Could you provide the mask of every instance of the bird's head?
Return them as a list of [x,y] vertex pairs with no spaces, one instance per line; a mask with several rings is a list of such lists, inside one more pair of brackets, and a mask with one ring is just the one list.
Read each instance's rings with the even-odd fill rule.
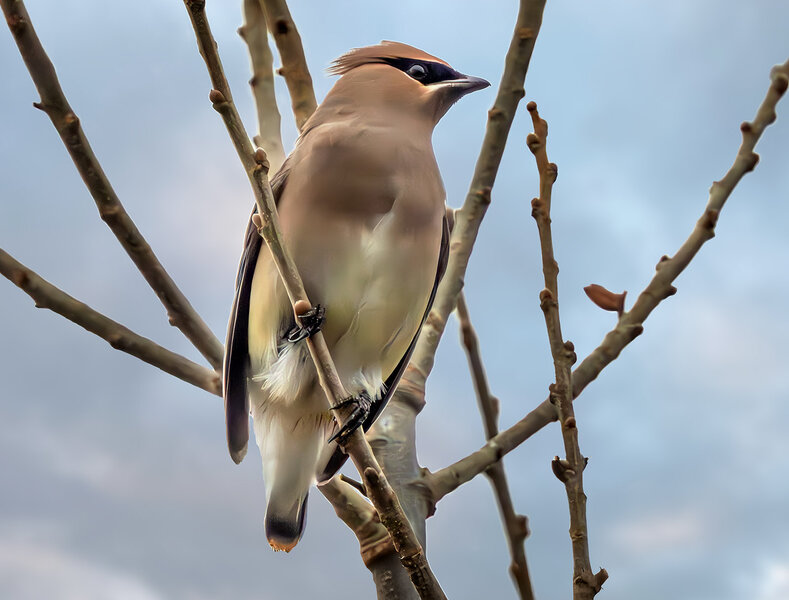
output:
[[351,96],[358,102],[390,109],[410,111],[428,117],[435,124],[457,100],[469,93],[490,86],[489,82],[481,78],[465,75],[455,70],[446,62],[414,47],[396,42],[384,41],[378,45],[354,49],[335,60],[328,72],[342,76],[335,89],[346,97]]

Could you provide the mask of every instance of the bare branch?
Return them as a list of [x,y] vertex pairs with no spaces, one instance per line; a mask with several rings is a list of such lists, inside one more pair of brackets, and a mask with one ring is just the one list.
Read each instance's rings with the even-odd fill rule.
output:
[[[311,305],[296,266],[283,243],[275,203],[267,175],[269,166],[262,148],[254,152],[233,102],[204,10],[205,0],[184,0],[197,38],[199,49],[206,63],[214,88],[209,95],[214,107],[222,116],[234,145],[245,168],[254,192],[257,208],[255,223],[273,258],[298,318],[310,309]],[[366,488],[383,524],[388,530],[402,562],[421,598],[441,599],[445,597],[428,564],[423,549],[361,430],[357,428],[349,437],[344,447],[362,476]],[[321,383],[332,408],[348,397],[331,358],[323,334],[318,332],[306,340]],[[354,407],[348,406],[334,411],[342,427]]]
[[40,43],[22,0],[0,0],[9,27],[41,98],[34,106],[47,114],[55,127],[96,204],[101,217],[110,228],[167,310],[170,323],[179,328],[215,369],[221,367],[223,347],[168,274],[124,208],[106,176],[85,135],[78,118],[70,106],[62,90],[53,65]]
[[506,57],[504,69],[493,108],[489,111],[486,132],[470,186],[463,207],[455,212],[455,225],[450,242],[450,255],[447,270],[439,287],[432,310],[422,330],[412,358],[394,399],[419,404],[424,403],[425,382],[433,367],[435,354],[449,315],[455,307],[458,295],[463,288],[466,269],[480,225],[491,199],[491,192],[517,106],[524,95],[524,81],[541,23],[545,0],[521,0],[514,33]]
[[269,160],[271,172],[276,173],[284,161],[285,157],[280,131],[281,119],[276,101],[273,70],[273,59],[268,40],[268,31],[261,0],[244,0],[243,4],[245,23],[239,30],[239,34],[248,45],[253,75],[250,82],[256,105],[258,121],[258,135],[254,137],[254,143],[265,151]]
[[260,0],[263,6],[268,26],[275,40],[281,60],[282,66],[277,72],[285,78],[292,102],[292,108],[298,129],[301,131],[307,120],[317,108],[317,103],[300,36],[292,18],[285,0]]
[[74,298],[48,282],[4,251],[0,248],[0,272],[32,298],[38,308],[45,308],[61,315],[107,341],[112,347],[127,353],[197,387],[216,395],[221,396],[219,375],[213,370],[201,366],[182,356],[164,348],[149,339],[139,335]]
[[354,486],[344,481],[343,477],[338,475],[317,487],[332,505],[337,515],[355,533],[360,545],[360,552],[365,565],[372,569],[371,565],[385,555],[396,553],[386,528],[382,526],[375,509],[361,494]]
[[[615,328],[608,332],[601,343],[572,373],[573,399],[577,397],[624,348],[643,331],[643,323],[660,302],[674,293],[673,281],[682,272],[704,243],[712,237],[719,212],[735,187],[746,173],[754,168],[758,159],[753,150],[764,129],[776,119],[775,107],[787,88],[789,81],[789,60],[782,65],[774,67],[771,73],[771,85],[753,121],[744,123],[741,127],[743,139],[733,164],[722,180],[713,184],[705,210],[691,234],[673,257],[663,257],[657,266],[657,272],[630,310],[621,316]],[[482,448],[451,465],[434,473],[426,475],[421,482],[429,489],[435,502],[486,469],[556,418],[555,409],[548,398],[517,423],[488,441]]]
[[527,108],[531,115],[534,131],[527,136],[527,145],[535,157],[540,180],[540,196],[532,201],[532,215],[536,221],[539,235],[545,287],[540,293],[540,305],[544,315],[555,372],[555,383],[550,386],[550,401],[554,405],[560,424],[566,455],[565,461],[555,457],[552,463],[553,472],[564,484],[568,500],[570,516],[570,533],[573,557],[573,596],[575,600],[592,600],[607,577],[607,573],[602,569],[596,576],[592,572],[589,554],[586,496],[583,489],[583,475],[587,462],[580,450],[577,422],[573,408],[571,369],[576,357],[572,343],[563,339],[560,318],[558,298],[558,266],[553,249],[550,211],[552,188],[557,176],[557,166],[548,161],[546,146],[548,131],[547,123],[539,116],[536,103],[530,101]]
[[[495,493],[500,513],[505,529],[511,556],[510,573],[522,600],[533,600],[534,596],[526,559],[524,543],[529,533],[527,518],[523,515],[518,515],[515,511],[505,472],[503,463],[499,461],[491,465],[486,471]],[[463,344],[465,347],[487,440],[498,434],[498,416],[499,412],[498,399],[491,394],[479,347],[479,340],[471,321],[464,293],[462,291],[458,297],[457,311]]]

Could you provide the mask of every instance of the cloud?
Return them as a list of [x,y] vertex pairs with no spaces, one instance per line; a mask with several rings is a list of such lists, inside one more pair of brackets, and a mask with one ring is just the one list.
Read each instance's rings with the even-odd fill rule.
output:
[[782,562],[770,562],[764,566],[756,588],[757,591],[753,600],[784,600],[789,597],[789,560]]
[[116,600],[159,600],[165,598],[133,574],[81,558],[72,551],[66,552],[46,544],[18,538],[0,540],[0,596],[17,600],[38,600],[42,598],[57,598],[61,600],[105,600],[109,598]]
[[648,515],[639,515],[629,520],[616,524],[610,534],[613,543],[621,547],[622,552],[649,555],[672,552],[681,547],[692,547],[701,544],[711,529],[708,519],[701,511],[689,509],[678,512],[673,508],[668,512],[661,512]]

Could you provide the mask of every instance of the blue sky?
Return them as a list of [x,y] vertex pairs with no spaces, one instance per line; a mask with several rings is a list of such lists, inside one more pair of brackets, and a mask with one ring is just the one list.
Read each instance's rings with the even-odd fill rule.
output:
[[[61,317],[39,310],[9,282],[0,281],[0,596],[10,598],[245,599],[373,597],[373,585],[358,557],[356,541],[319,495],[313,493],[306,536],[291,555],[272,554],[262,533],[264,486],[255,452],[238,468],[226,457],[221,401],[114,350]],[[592,458],[586,472],[592,563],[610,571],[604,598],[776,599],[789,597],[788,440],[784,424],[789,418],[787,227],[789,220],[789,109],[785,104],[757,148],[763,160],[735,191],[721,216],[716,235],[677,282],[678,292],[648,319],[644,333],[583,395],[576,405],[583,452]],[[560,166],[552,210],[565,334],[583,358],[615,322],[586,299],[581,288],[592,281],[634,295],[647,284],[659,256],[674,253],[702,212],[710,184],[727,170],[739,145],[739,122],[752,117],[767,88],[769,68],[788,57],[789,4],[777,1],[609,2],[549,2],[526,84],[526,100],[535,100],[549,124],[548,157]],[[224,332],[243,229],[253,198],[222,124],[207,100],[210,85],[181,2],[28,1],[28,9],[77,115],[125,206],[198,311],[220,336]],[[144,335],[198,360],[102,222],[48,119],[30,106],[38,98],[8,32],[0,33],[0,131],[0,246],[53,283]],[[512,424],[544,398],[553,372],[537,296],[542,286],[536,230],[528,211],[538,180],[525,140],[531,123],[521,107],[467,275],[467,294],[494,392],[502,401],[501,426]],[[517,7],[515,2],[473,2],[294,3],[290,6],[301,32],[319,100],[333,83],[323,69],[345,50],[391,38],[423,48],[463,71],[498,82]],[[428,557],[449,598],[516,598],[507,574],[507,549],[487,481],[480,477],[445,499],[428,523]],[[505,458],[517,510],[529,516],[533,533],[526,546],[538,598],[569,596],[571,567],[565,493],[550,471],[550,458],[562,452],[560,433],[551,426]],[[417,431],[420,461],[434,471],[479,447],[483,434],[453,320],[442,343]],[[464,97],[439,124],[433,142],[452,207],[465,196],[494,89]],[[209,16],[237,102],[249,130],[254,126],[246,50],[234,30],[241,24],[240,3],[209,2]],[[296,139],[284,85],[279,85],[286,147]],[[502,320],[501,301],[520,309]]]

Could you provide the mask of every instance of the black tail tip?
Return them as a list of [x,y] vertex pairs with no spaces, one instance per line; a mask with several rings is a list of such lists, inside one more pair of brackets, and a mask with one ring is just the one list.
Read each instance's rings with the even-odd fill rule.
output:
[[288,552],[296,546],[302,535],[306,524],[306,507],[307,497],[305,496],[293,518],[284,517],[274,514],[267,514],[265,520],[265,529],[267,540],[274,551],[283,551]]
[[240,464],[246,455],[247,453],[247,445],[246,443],[242,445],[244,446],[236,447],[229,446],[229,452],[231,457],[235,464]]

